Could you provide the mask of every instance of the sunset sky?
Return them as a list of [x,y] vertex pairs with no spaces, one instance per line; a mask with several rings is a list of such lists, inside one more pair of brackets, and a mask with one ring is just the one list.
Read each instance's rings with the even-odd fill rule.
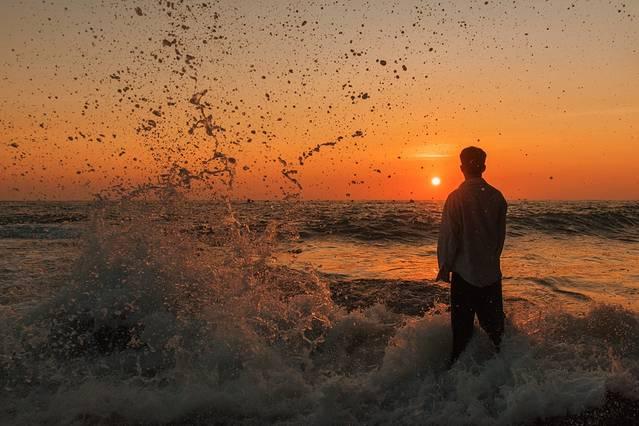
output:
[[[91,199],[96,193],[120,185],[124,191],[144,183],[158,183],[166,176],[191,186],[190,195],[199,198],[228,190],[236,198],[278,198],[297,191],[306,199],[441,199],[462,181],[457,153],[465,146],[478,145],[488,152],[486,179],[502,190],[508,199],[639,199],[639,1],[349,1],[337,2],[247,1],[58,1],[4,0],[0,6],[0,88],[0,200],[55,199]],[[209,171],[234,169],[233,189],[227,189],[228,174]],[[209,131],[200,119],[211,116]],[[439,186],[430,184],[434,176],[442,178]]]

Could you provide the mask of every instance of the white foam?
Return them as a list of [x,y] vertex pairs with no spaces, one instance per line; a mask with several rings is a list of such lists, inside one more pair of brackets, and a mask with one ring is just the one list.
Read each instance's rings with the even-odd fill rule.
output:
[[[404,317],[387,311],[382,305],[349,314],[332,302],[327,284],[312,272],[301,272],[269,265],[269,237],[236,229],[237,238],[227,240],[223,247],[208,248],[173,229],[170,223],[157,227],[134,221],[125,229],[94,228],[74,273],[74,282],[54,300],[33,312],[12,343],[16,356],[6,360],[3,374],[8,392],[0,406],[4,417],[17,424],[93,422],[106,419],[123,422],[214,421],[240,423],[315,423],[511,424],[582,412],[585,408],[602,404],[608,389],[636,398],[639,387],[639,323],[636,314],[618,307],[597,306],[581,317],[559,311],[521,318],[518,312],[508,312],[515,322],[508,325],[500,354],[496,354],[484,333],[478,330],[470,345],[450,371],[445,369],[451,346],[449,317],[442,305],[421,318]],[[123,350],[101,352],[79,342],[90,339],[98,327],[136,327]],[[84,330],[72,318],[91,318],[91,326]]]

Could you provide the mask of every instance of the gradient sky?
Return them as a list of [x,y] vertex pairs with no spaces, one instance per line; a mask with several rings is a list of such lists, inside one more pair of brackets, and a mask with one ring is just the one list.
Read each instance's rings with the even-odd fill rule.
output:
[[[307,199],[441,199],[462,181],[457,154],[465,145],[477,145],[489,152],[486,178],[511,199],[638,199],[639,189],[636,158],[639,141],[639,1],[355,1],[333,2],[249,1],[190,2],[142,1],[4,1],[0,6],[0,82],[0,199],[90,199],[94,194],[119,184],[125,192],[135,185],[165,181],[191,183],[191,196],[204,197],[226,189],[227,174],[206,174],[226,167],[234,170],[233,197],[276,198],[298,192]],[[202,126],[191,129],[204,112],[216,125],[208,135]],[[432,176],[441,176],[440,187],[429,185]],[[208,92],[193,103],[193,93]]]

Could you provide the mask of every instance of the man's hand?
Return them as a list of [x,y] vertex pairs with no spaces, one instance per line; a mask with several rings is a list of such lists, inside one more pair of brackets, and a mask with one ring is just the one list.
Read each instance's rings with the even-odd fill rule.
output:
[[450,283],[450,271],[444,269],[440,269],[437,275],[436,280],[437,281],[443,281],[449,283]]

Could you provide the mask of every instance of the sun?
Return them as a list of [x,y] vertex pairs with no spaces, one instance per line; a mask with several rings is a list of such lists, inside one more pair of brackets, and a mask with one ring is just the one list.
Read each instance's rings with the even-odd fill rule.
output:
[[439,186],[441,184],[441,180],[440,177],[436,176],[431,179],[431,184],[434,186]]

